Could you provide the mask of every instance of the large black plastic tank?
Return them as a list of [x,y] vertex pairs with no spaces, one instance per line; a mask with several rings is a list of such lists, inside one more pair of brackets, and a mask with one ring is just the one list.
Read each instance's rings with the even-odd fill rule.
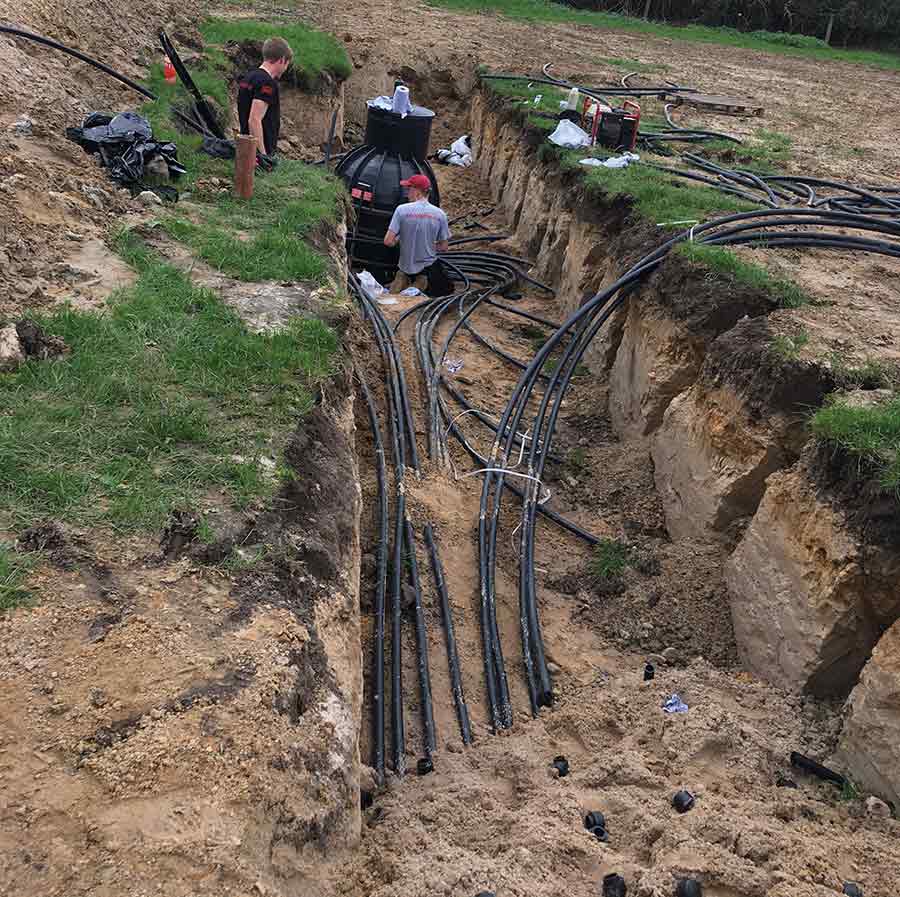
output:
[[382,283],[387,283],[396,273],[400,249],[384,247],[383,240],[394,211],[398,205],[407,201],[406,189],[399,183],[416,174],[424,174],[432,184],[430,202],[441,205],[436,177],[427,160],[431,129],[435,114],[430,110],[415,105],[405,117],[391,111],[378,108],[370,102],[368,108],[365,144],[353,150],[339,163],[336,172],[347,184],[356,213],[356,220],[348,231],[347,243],[351,266],[367,268]]

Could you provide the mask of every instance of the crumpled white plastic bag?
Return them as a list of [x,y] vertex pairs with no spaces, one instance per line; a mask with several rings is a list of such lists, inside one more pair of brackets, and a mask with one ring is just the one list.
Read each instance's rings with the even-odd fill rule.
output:
[[562,119],[553,133],[549,135],[548,139],[556,145],[567,148],[577,148],[591,145],[591,138],[582,128],[568,120]]
[[473,150],[471,144],[471,139],[469,135],[463,135],[453,142],[450,148],[452,152],[462,157],[468,156],[473,158]]
[[362,287],[368,298],[375,300],[380,295],[386,292],[386,288],[378,282],[370,272],[363,270],[358,274],[358,278]]
[[605,160],[594,158],[587,158],[579,160],[579,164],[595,167],[603,167],[611,169],[619,169],[627,167],[631,162],[640,160],[640,155],[633,153],[627,152],[619,156],[611,157]]

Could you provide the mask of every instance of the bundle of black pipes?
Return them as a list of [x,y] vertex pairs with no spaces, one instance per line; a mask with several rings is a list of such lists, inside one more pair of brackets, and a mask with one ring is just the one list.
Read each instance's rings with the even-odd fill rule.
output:
[[[488,458],[474,447],[445,401],[448,396],[462,409],[461,414],[474,416],[494,435],[498,429],[488,416],[476,409],[442,375],[445,357],[453,339],[479,307],[489,305],[537,321],[552,331],[554,323],[495,301],[493,297],[527,281],[549,290],[526,274],[527,262],[503,254],[451,251],[440,256],[459,289],[449,296],[426,299],[404,312],[391,328],[376,301],[365,292],[355,275],[350,275],[350,286],[372,328],[384,369],[389,440],[394,461],[395,496],[393,526],[390,519],[385,449],[372,392],[361,376],[362,391],[373,431],[378,489],[378,545],[374,608],[374,640],[372,678],[372,764],[381,779],[385,775],[386,753],[384,682],[387,634],[387,608],[390,604],[391,660],[391,765],[400,776],[405,772],[405,722],[403,712],[402,654],[400,649],[402,630],[402,570],[406,560],[413,594],[424,754],[430,760],[436,745],[423,599],[416,558],[415,534],[408,516],[405,483],[409,470],[418,475],[419,463],[415,448],[415,431],[401,356],[395,336],[404,321],[416,314],[415,343],[419,366],[428,391],[428,456],[442,465],[449,463],[446,438],[451,433],[481,470],[489,465]],[[463,742],[469,744],[473,737],[463,691],[449,597],[433,526],[426,525],[425,536],[440,603],[453,696]],[[494,609],[482,605],[483,645],[499,645]],[[542,505],[537,510],[566,529],[593,544],[597,538]],[[527,366],[482,337],[482,343],[513,367]],[[491,683],[497,678],[498,660],[485,652],[485,669]],[[437,345],[436,333],[442,321],[456,313],[447,336]],[[524,451],[529,437],[514,433],[514,442]],[[388,547],[393,534],[390,585],[388,581]],[[507,482],[506,487],[522,499],[525,491]],[[508,704],[504,688],[500,689],[501,700]]]
[[[490,458],[495,470],[487,473],[483,482],[479,529],[480,568],[482,604],[494,606],[497,536],[503,487],[510,458],[517,453],[514,436],[521,424],[541,372],[554,349],[563,348],[563,357],[555,366],[529,430],[527,482],[519,536],[519,589],[522,647],[532,713],[553,702],[553,689],[544,651],[536,595],[534,571],[535,524],[539,498],[539,486],[552,441],[558,417],[576,367],[601,327],[637,288],[644,277],[657,268],[676,244],[689,240],[708,245],[754,245],[770,247],[808,247],[871,252],[900,258],[900,224],[871,216],[820,209],[765,209],[718,218],[682,233],[660,246],[573,313],[539,350],[519,380],[503,412]],[[511,708],[500,703],[492,713],[495,726],[510,725]],[[490,653],[499,659],[498,680],[505,679],[501,645],[491,645]],[[493,629],[488,636],[497,637]]]
[[641,163],[676,176],[700,183],[718,190],[773,209],[787,209],[801,207],[854,214],[875,215],[900,219],[900,188],[888,185],[860,187],[844,182],[801,175],[775,175],[761,174],[745,169],[729,169],[694,153],[685,153],[679,157],[703,173],[645,161]]

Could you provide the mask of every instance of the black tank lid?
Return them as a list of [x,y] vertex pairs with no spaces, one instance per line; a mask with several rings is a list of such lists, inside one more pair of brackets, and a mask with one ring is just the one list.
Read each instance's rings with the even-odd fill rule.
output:
[[375,100],[367,100],[367,108],[376,110],[386,116],[394,117],[399,123],[406,118],[435,118],[435,112],[427,108],[412,104],[405,116],[377,105]]

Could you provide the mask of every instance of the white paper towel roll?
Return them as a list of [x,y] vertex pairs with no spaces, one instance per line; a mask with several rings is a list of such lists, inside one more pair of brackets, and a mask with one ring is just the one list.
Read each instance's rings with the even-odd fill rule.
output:
[[403,85],[395,87],[393,98],[392,111],[404,115],[408,114],[411,107],[409,93],[409,89]]

